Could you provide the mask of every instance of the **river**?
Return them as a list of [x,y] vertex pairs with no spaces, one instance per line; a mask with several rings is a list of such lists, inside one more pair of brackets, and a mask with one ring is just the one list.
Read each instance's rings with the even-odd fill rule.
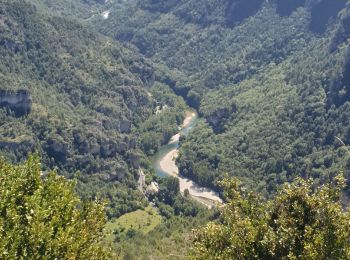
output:
[[211,207],[217,204],[221,204],[222,200],[217,193],[210,189],[202,187],[197,184],[191,180],[180,175],[179,170],[175,162],[175,161],[178,156],[179,143],[179,139],[181,135],[186,135],[194,128],[198,121],[198,116],[196,112],[192,111],[187,111],[186,116],[182,125],[177,134],[173,136],[167,145],[162,146],[158,153],[154,156],[153,161],[153,166],[156,172],[159,177],[176,176],[179,180],[180,188],[180,192],[183,194],[186,188],[192,197],[196,200],[210,208]]

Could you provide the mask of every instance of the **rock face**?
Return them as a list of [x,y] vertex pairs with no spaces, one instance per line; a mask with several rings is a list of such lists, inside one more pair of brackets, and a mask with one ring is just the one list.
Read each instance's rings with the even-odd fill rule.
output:
[[32,103],[29,91],[25,90],[20,90],[16,92],[1,90],[0,91],[0,107],[2,107],[14,112],[15,116],[18,117],[26,115],[30,113]]
[[214,111],[208,115],[207,114],[206,119],[209,124],[212,128],[215,133],[222,133],[224,130],[224,126],[226,122],[226,121],[231,115],[237,111],[237,108],[235,104],[232,104],[231,107],[229,107],[219,108]]
[[49,156],[50,157],[54,158],[57,162],[61,162],[64,163],[68,157],[69,153],[69,145],[59,136],[54,136],[56,137],[49,138],[48,142],[47,140],[46,151]]
[[33,150],[35,146],[34,140],[33,139],[29,137],[24,137],[26,138],[22,138],[19,140],[0,140],[0,149],[5,149],[12,150],[21,149],[28,151],[28,152]]

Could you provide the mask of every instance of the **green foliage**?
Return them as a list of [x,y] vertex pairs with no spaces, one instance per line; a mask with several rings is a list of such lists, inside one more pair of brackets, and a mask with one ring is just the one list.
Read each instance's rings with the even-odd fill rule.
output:
[[[201,185],[220,190],[218,183],[226,172],[239,178],[247,188],[271,198],[279,186],[300,176],[315,178],[315,186],[327,183],[343,164],[348,169],[350,164],[348,156],[335,136],[350,144],[349,45],[347,41],[349,8],[342,10],[340,16],[335,15],[346,1],[339,0],[336,7],[332,0],[313,1],[211,0],[132,0],[128,1],[78,0],[6,0],[0,2],[0,88],[13,91],[24,89],[29,91],[32,101],[31,113],[20,118],[9,108],[0,109],[0,153],[12,161],[22,161],[30,151],[37,150],[42,154],[44,170],[58,166],[61,173],[70,177],[78,170],[76,188],[81,198],[108,198],[107,213],[110,219],[143,208],[149,203],[137,189],[138,168],[143,167],[146,173],[152,171],[147,155],[151,156],[177,132],[186,108],[185,102],[196,109],[202,118],[190,135],[180,140],[180,155],[177,160],[181,174],[194,180]],[[143,256],[180,258],[187,247],[180,233],[202,214],[202,209],[187,196],[183,198],[170,180],[165,180],[154,201],[165,221],[149,234],[143,234],[133,227],[121,237],[125,259],[139,257],[139,247]],[[244,246],[256,238],[254,227],[261,223],[246,208],[253,208],[256,215],[266,220],[264,212],[253,196],[247,203],[237,198],[245,208],[240,214],[250,216],[242,222],[253,235],[246,241],[239,240]],[[326,33],[317,35],[310,31],[315,25],[327,28]],[[101,19],[101,11],[111,10],[109,19]],[[171,236],[162,248],[156,241]],[[286,249],[274,243],[270,246],[283,253]],[[95,29],[112,38],[101,36]],[[288,236],[286,244],[293,244]]]
[[113,255],[101,245],[102,233],[105,223],[104,204],[93,202],[81,202],[74,192],[75,181],[67,181],[64,177],[60,177],[54,172],[42,175],[39,158],[31,155],[28,161],[18,166],[14,166],[1,160],[0,167],[0,258],[7,259],[110,259]]
[[33,4],[43,12],[49,13],[50,15],[54,14],[55,15],[65,16],[71,17],[75,19],[80,19],[83,21],[88,21],[93,18],[98,17],[104,8],[108,8],[101,5],[106,1],[102,0],[44,0],[46,1],[38,0],[31,0],[32,5]]
[[[219,189],[217,183],[225,173],[238,177],[251,189],[258,191],[267,197],[271,196],[281,184],[298,176],[315,178],[321,184],[327,181],[328,177],[334,175],[347,158],[339,149],[339,144],[334,137],[340,137],[346,144],[350,143],[348,118],[349,112],[348,74],[349,74],[348,44],[346,40],[349,9],[342,9],[342,18],[335,19],[329,24],[327,33],[315,36],[310,30],[313,13],[322,16],[323,10],[303,7],[305,3],[299,2],[294,6],[282,1],[271,1],[253,15],[231,26],[226,23],[232,1],[200,1],[167,1],[163,8],[157,3],[150,1],[139,1],[138,5],[120,10],[107,21],[98,24],[97,28],[106,34],[134,44],[147,56],[152,59],[162,73],[156,73],[157,80],[167,83],[192,106],[196,107],[203,120],[181,144],[178,162],[181,174],[194,180],[204,186]],[[149,133],[144,139],[151,152],[156,150],[160,144],[153,141],[160,134]],[[335,11],[329,10],[328,14],[336,18]],[[281,16],[281,7],[286,14]],[[332,2],[320,1],[328,4]]]
[[146,234],[154,230],[157,226],[161,224],[162,220],[161,216],[159,214],[155,208],[148,206],[143,210],[139,210],[125,214],[117,219],[112,219],[107,223],[104,231],[105,235],[107,241],[111,242],[120,241],[124,241],[127,237],[128,231],[131,229],[137,232],[142,232],[140,233]]
[[124,259],[185,259],[190,248],[192,235],[191,233],[192,229],[200,227],[206,223],[213,217],[213,213],[203,209],[196,217],[184,216],[173,216],[163,221],[154,229],[148,233],[140,232],[136,231],[139,227],[135,226],[136,232],[133,232],[133,237],[127,237],[125,231],[116,233],[116,240],[117,241],[116,247],[121,250],[121,254]]
[[[130,42],[136,45],[142,53],[151,58],[157,63],[168,66],[172,72],[173,87],[182,95],[195,99],[202,96],[207,90],[216,89],[222,86],[238,82],[255,74],[262,68],[272,62],[278,63],[294,51],[306,45],[310,37],[307,33],[307,16],[303,10],[289,17],[280,18],[273,5],[259,11],[257,15],[246,20],[233,28],[226,26],[227,13],[232,1],[225,0],[216,1],[208,0],[201,0],[199,1],[177,1],[174,7],[163,11],[160,7],[157,13],[143,7],[145,1],[139,1],[139,6],[118,10],[108,21],[104,21],[98,24],[97,28],[106,34],[121,40]],[[183,77],[176,77],[181,73]]]
[[161,184],[160,187],[159,191],[157,195],[160,201],[164,202],[164,203],[172,205],[176,196],[180,195],[179,180],[178,178],[170,176],[165,178],[164,179]]
[[158,194],[149,195],[149,199],[154,201],[156,205],[159,209],[159,213],[167,219],[171,219],[172,217],[177,216],[196,217],[205,210],[204,206],[192,199],[189,195],[183,197],[180,193],[179,183],[179,179],[175,177],[170,176],[160,180],[160,186]]
[[184,116],[184,112],[187,108],[183,98],[176,95],[173,92],[167,85],[157,82],[150,89],[152,96],[156,98],[154,114],[149,116],[146,120],[139,125],[137,131],[140,132],[140,145],[148,155],[152,155],[156,153],[160,147],[162,145],[166,144],[174,134],[178,132],[178,126],[183,122]]
[[36,2],[20,0],[13,1],[0,1],[0,90],[14,91],[25,88],[29,93],[32,101],[31,113],[22,117],[16,117],[14,113],[5,107],[0,107],[0,149],[2,155],[14,162],[23,161],[31,151],[39,151],[42,157],[43,167],[46,171],[57,166],[62,174],[70,178],[74,172],[80,171],[77,188],[79,194],[85,198],[101,197],[109,199],[108,216],[117,216],[143,207],[146,202],[143,195],[136,189],[137,169],[145,157],[137,144],[137,134],[132,130],[150,116],[154,108],[153,99],[147,93],[147,87],[151,84],[153,71],[149,63],[134,50],[125,48],[109,39],[103,37],[88,26],[55,11],[63,6],[68,9],[68,2],[74,5],[79,1],[40,1],[42,5],[48,5],[54,11],[48,12],[35,6]]
[[[249,17],[237,22],[239,5],[246,6],[243,2],[201,0],[197,1],[163,1],[162,5],[153,1],[142,1],[118,10],[108,20],[97,24],[97,29],[108,35],[135,45],[157,65],[156,79],[167,84],[179,95],[183,96],[189,105],[196,107],[203,120],[181,144],[178,162],[180,173],[204,186],[219,189],[217,183],[225,173],[238,177],[251,189],[258,191],[267,197],[274,193],[279,185],[298,176],[313,176],[320,183],[327,181],[329,175],[334,175],[343,162],[344,154],[339,151],[334,136],[340,137],[346,144],[350,143],[346,118],[349,113],[347,86],[347,65],[346,20],[348,10],[342,10],[344,18],[336,20],[329,24],[327,33],[315,36],[310,30],[312,12],[322,16],[322,12],[312,7],[304,8],[305,2],[268,1],[256,12],[254,4],[262,1],[251,1],[247,4]],[[153,132],[143,135],[144,148],[151,154],[162,144],[153,140],[157,139],[166,140],[159,130],[153,128]],[[329,15],[335,17],[334,12],[329,9]],[[338,44],[329,51],[329,46]]]
[[265,201],[243,188],[239,181],[226,179],[222,182],[225,192],[227,203],[224,207],[221,214],[221,221],[217,223],[212,222],[205,227],[196,231],[192,259],[350,259],[350,247],[348,242],[350,237],[350,231],[348,223],[350,219],[350,212],[344,210],[340,199],[342,191],[345,186],[345,179],[340,175],[335,177],[333,182],[316,188],[311,180],[306,181],[298,178],[294,183],[286,185],[279,191],[275,198],[269,201]]

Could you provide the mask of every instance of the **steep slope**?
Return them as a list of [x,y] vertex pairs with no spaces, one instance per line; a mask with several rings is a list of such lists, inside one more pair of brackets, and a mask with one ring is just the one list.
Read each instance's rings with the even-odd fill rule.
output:
[[[80,196],[89,200],[100,198],[108,200],[107,215],[112,227],[106,243],[117,250],[118,254],[139,258],[164,258],[171,254],[185,254],[189,246],[190,230],[208,221],[210,215],[207,209],[188,198],[184,198],[179,194],[171,196],[174,201],[172,207],[157,199],[158,210],[152,209],[153,216],[146,214],[142,222],[136,218],[130,227],[115,226],[115,219],[127,212],[134,211],[130,215],[139,213],[148,203],[144,195],[138,190],[139,166],[146,174],[146,185],[153,179],[150,161],[146,155],[152,155],[178,131],[178,126],[184,121],[184,113],[188,108],[182,97],[176,96],[168,85],[155,80],[155,74],[169,79],[168,72],[155,69],[137,50],[134,46],[121,44],[96,32],[88,23],[105,19],[100,14],[111,2],[91,5],[78,0],[41,1],[9,0],[0,0],[0,155],[15,162],[24,160],[30,152],[39,152],[42,158],[42,175],[55,168],[68,177],[77,179],[77,190]],[[158,219],[154,225],[159,227],[149,227],[149,222],[152,217]],[[149,233],[137,232],[146,226]],[[166,190],[159,180],[163,196]],[[121,1],[114,6],[123,6],[125,2]],[[93,14],[86,20],[86,13]]]
[[[190,104],[197,107],[201,96],[205,89],[213,89],[231,83],[235,83],[254,74],[263,66],[273,61],[280,62],[287,55],[300,47],[307,44],[308,38],[306,34],[307,15],[299,15],[300,20],[295,20],[296,16],[282,19],[275,13],[274,7],[264,4],[264,9],[259,9],[262,5],[261,1],[249,1],[249,5],[242,1],[233,1],[223,0],[219,2],[207,0],[205,1],[178,1],[163,12],[162,9],[157,9],[156,2],[148,1],[142,1],[133,8],[113,12],[108,20],[100,23],[100,30],[116,39],[133,43],[147,56],[152,58],[156,63],[164,64],[175,72],[174,89],[180,94],[187,97]],[[262,31],[266,32],[264,36],[258,34]],[[237,14],[246,14],[237,18]],[[299,14],[306,11],[300,10]],[[293,27],[288,26],[293,23]]]
[[143,157],[132,129],[151,115],[154,108],[154,102],[147,92],[154,80],[153,69],[136,51],[127,49],[96,33],[87,27],[66,18],[42,14],[33,6],[24,1],[0,1],[0,4],[0,119],[0,146],[1,154],[15,161],[22,160],[29,152],[38,151],[42,154],[44,167],[49,168],[58,167],[69,176],[77,171],[81,172],[79,187],[83,195],[95,196],[101,192],[115,202],[122,201],[113,211],[116,215],[141,206],[143,202],[142,196],[136,189],[137,170]]
[[131,8],[114,12],[107,21],[102,21],[98,26],[99,30],[122,41],[133,43],[145,55],[157,63],[160,70],[168,72],[168,78],[157,74],[156,79],[169,83],[177,94],[184,96],[190,105],[197,108],[204,120],[182,145],[182,152],[178,160],[181,172],[204,185],[216,187],[216,182],[225,173],[240,177],[253,188],[267,195],[273,193],[279,184],[291,180],[296,176],[311,176],[322,182],[333,175],[347,159],[336,136],[349,144],[349,105],[347,81],[348,59],[346,1],[311,0],[301,1],[254,1],[227,0],[215,1],[208,0],[194,1],[151,1],[140,1]]
[[51,13],[55,15],[65,16],[65,17],[69,16],[76,19],[88,19],[95,15],[100,11],[101,11],[103,7],[107,2],[103,0],[44,0],[46,1],[40,0],[33,0],[30,2],[43,12]]

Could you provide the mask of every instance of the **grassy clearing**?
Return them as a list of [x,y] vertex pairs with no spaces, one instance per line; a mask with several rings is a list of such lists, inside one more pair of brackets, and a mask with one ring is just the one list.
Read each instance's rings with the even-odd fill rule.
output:
[[120,232],[126,232],[131,229],[141,232],[146,234],[153,230],[157,225],[161,223],[162,218],[155,209],[149,206],[143,210],[139,210],[129,213],[125,214],[117,219],[112,220],[107,223],[105,229],[106,239],[112,243],[114,236],[113,232],[117,231]]

